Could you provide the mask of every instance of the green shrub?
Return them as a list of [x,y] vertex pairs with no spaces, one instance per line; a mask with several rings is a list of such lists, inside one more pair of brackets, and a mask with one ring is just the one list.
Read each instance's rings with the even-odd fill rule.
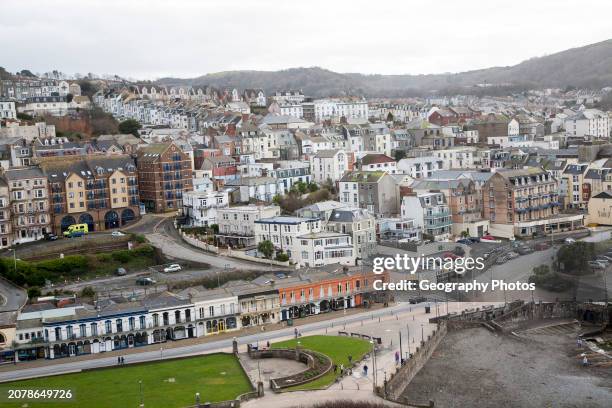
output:
[[285,253],[278,253],[276,256],[276,261],[283,262],[285,262],[289,260],[289,256]]

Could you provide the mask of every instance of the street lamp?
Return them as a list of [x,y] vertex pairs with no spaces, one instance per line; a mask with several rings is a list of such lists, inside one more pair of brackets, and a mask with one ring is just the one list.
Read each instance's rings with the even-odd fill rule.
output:
[[160,359],[163,359],[163,347],[160,347]]
[[196,405],[198,408],[200,407],[200,394],[198,391],[195,395],[195,399]]
[[422,334],[422,340],[421,342],[423,346],[424,343],[424,326],[425,325],[421,324]]
[[144,408],[144,402],[142,386],[142,380],[139,380],[138,383],[139,383],[140,397],[140,408]]
[[12,252],[13,250],[14,264],[14,271],[16,274],[17,267],[16,260],[17,262],[16,255],[16,250],[15,248],[11,248]]
[[407,322],[407,338],[408,352],[408,356],[410,356],[410,336],[409,325]]
[[372,345],[372,364],[373,384],[373,391],[376,392],[377,381],[376,362],[376,349],[375,345],[374,340],[369,341]]

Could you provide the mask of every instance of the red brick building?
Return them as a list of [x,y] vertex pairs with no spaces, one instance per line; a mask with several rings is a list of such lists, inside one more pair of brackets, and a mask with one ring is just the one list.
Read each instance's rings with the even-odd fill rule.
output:
[[137,161],[138,177],[140,189],[140,197],[147,210],[157,212],[175,211],[182,207],[183,192],[193,190],[191,162],[190,157],[173,143],[151,144],[140,148],[138,152]]

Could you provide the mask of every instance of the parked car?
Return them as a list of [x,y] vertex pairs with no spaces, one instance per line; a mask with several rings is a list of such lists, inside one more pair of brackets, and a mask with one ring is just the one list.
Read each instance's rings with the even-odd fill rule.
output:
[[608,266],[610,263],[611,262],[607,259],[601,257],[597,257],[593,260],[595,261],[604,264],[606,266]]
[[409,299],[409,303],[412,304],[416,304],[421,303],[426,301],[426,298],[424,297],[417,297]]
[[597,261],[591,261],[587,264],[593,269],[603,270],[606,269],[606,265]]
[[141,277],[136,280],[136,284],[144,286],[151,285],[153,285],[157,282],[153,279],[148,277]]
[[474,243],[469,239],[465,238],[467,239],[461,239],[456,242],[462,244],[466,245],[470,245]]
[[566,238],[564,240],[565,245],[566,244],[572,244],[576,242],[577,241],[573,238],[570,237]]
[[540,242],[535,245],[535,250],[540,251],[546,250],[550,248],[550,244],[545,242]]
[[125,235],[125,234],[119,231],[113,231],[111,235],[114,237],[120,237]]
[[127,273],[126,269],[122,267],[118,267],[120,268],[117,268],[116,273],[117,276],[125,276]]
[[455,259],[460,258],[460,256],[452,252],[445,252],[442,254],[442,258],[450,258],[454,260]]
[[163,269],[163,271],[167,273],[172,272],[177,272],[181,270],[182,269],[180,265],[178,264],[171,264]]
[[612,256],[604,254],[598,256],[598,260],[600,258],[607,260],[608,262],[612,262]]
[[492,241],[496,239],[492,236],[493,235],[488,234],[485,235],[481,237],[481,241],[483,240]]
[[58,239],[58,236],[56,234],[50,233],[51,234],[46,234],[45,239],[49,241],[54,241]]
[[496,264],[500,265],[505,263],[509,259],[505,256],[499,256],[495,261]]
[[515,252],[514,252],[510,251],[512,252],[508,252],[506,256],[509,259],[514,259],[520,256],[519,255],[519,254]]
[[530,247],[526,246],[522,246],[517,249],[517,252],[521,255],[525,255],[533,252],[533,249]]

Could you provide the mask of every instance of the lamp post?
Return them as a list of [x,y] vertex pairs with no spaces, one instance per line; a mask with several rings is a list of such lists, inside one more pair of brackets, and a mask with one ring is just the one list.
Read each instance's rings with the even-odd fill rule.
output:
[[139,383],[140,399],[140,408],[144,408],[144,402],[143,393],[142,380],[139,380],[138,383]]
[[196,407],[200,408],[200,394],[198,391],[195,395],[195,399]]
[[16,250],[15,248],[11,248],[12,252],[13,250],[14,266],[14,271],[16,274],[17,267],[16,260],[17,262],[16,255]]
[[407,322],[407,336],[408,352],[408,357],[410,357],[410,338],[409,325]]
[[373,391],[376,392],[377,381],[376,362],[376,349],[375,345],[374,340],[369,341],[372,345],[372,364],[373,384]]
[[163,359],[163,347],[160,347],[160,359]]
[[400,354],[400,366],[401,364],[401,357],[403,354],[402,341],[401,328],[399,331],[399,338]]
[[424,325],[422,324],[421,323],[422,339],[421,343],[424,344]]

